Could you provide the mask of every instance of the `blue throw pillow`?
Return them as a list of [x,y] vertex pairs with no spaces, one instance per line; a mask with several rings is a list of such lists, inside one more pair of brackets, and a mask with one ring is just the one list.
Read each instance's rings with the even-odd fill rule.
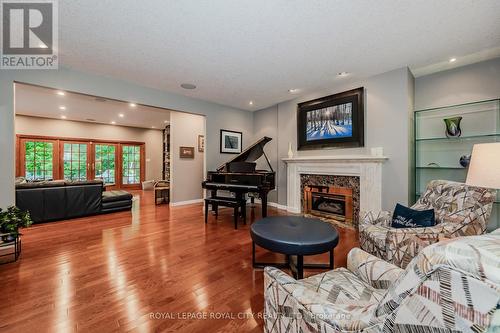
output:
[[399,204],[397,204],[394,211],[392,221],[392,228],[407,228],[426,227],[430,227],[435,225],[435,216],[434,209],[424,210],[421,211],[412,209]]

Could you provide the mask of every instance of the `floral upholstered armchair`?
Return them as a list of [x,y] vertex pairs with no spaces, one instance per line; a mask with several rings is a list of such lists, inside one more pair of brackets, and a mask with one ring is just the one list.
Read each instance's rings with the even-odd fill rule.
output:
[[443,241],[425,248],[404,270],[356,248],[348,254],[348,269],[340,268],[298,281],[278,269],[267,267],[264,272],[265,320],[264,332],[319,332],[324,333],[347,332],[497,332],[500,328],[500,234],[488,234],[479,236],[464,237]]
[[378,257],[403,268],[425,247],[438,241],[443,238],[452,238],[460,236],[479,235],[485,232],[490,217],[496,191],[467,185],[466,184],[442,180],[432,180],[427,186],[426,190],[412,208],[417,210],[434,209],[436,225],[432,227],[410,228],[391,228],[392,212],[369,212],[361,213],[359,229],[360,235],[360,244],[362,249]]

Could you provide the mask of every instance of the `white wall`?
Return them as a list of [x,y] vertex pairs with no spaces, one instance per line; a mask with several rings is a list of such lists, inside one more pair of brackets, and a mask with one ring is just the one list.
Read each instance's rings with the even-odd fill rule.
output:
[[[382,204],[384,209],[393,209],[397,202],[407,204],[410,187],[410,169],[409,165],[410,143],[411,115],[413,111],[413,76],[406,67],[368,78],[362,81],[336,85],[330,89],[319,91],[278,105],[255,113],[254,126],[256,133],[262,134],[274,132],[273,141],[277,142],[277,150],[272,146],[266,149],[273,163],[277,164],[278,201],[279,205],[286,205],[286,165],[280,160],[288,155],[288,143],[291,142],[295,156],[321,156],[349,154],[370,154],[370,147],[384,147],[384,153],[389,159],[383,166],[383,192]],[[365,87],[365,148],[359,148],[310,150],[297,151],[297,121],[296,116],[297,104],[309,100],[356,88]]]
[[[202,116],[178,112],[171,112],[170,120],[171,130],[170,138],[171,140],[171,185],[172,193],[171,202],[174,204],[182,202],[202,199],[202,192],[201,183],[204,178],[204,152],[198,152],[198,135],[205,135],[205,118]],[[181,146],[194,147],[194,159],[180,158],[179,151]]]
[[162,131],[158,130],[137,128],[120,126],[62,120],[16,115],[15,120],[16,134],[51,136],[70,138],[83,138],[101,140],[116,140],[145,142],[145,160],[145,174],[146,180],[151,179],[162,179],[162,162],[163,136]]
[[83,93],[96,96],[100,96],[127,101],[133,101],[142,104],[203,115],[206,115],[206,144],[207,170],[213,169],[226,160],[228,156],[219,154],[219,129],[224,128],[243,131],[244,145],[246,145],[245,138],[251,138],[253,134],[253,115],[249,112],[159,90],[146,87],[120,80],[61,67],[59,70],[1,70],[0,75],[0,153],[2,157],[0,161],[0,208],[14,203],[15,150],[14,116],[14,81],[44,86],[52,88]]

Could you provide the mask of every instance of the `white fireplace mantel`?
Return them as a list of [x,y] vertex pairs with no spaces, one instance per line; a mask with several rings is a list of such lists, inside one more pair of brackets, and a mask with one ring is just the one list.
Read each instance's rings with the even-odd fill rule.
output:
[[360,211],[376,210],[381,210],[382,194],[382,165],[388,158],[384,156],[362,155],[338,155],[336,156],[300,157],[282,159],[287,165],[287,210],[296,213],[301,213],[301,199],[302,195],[301,191],[300,174],[306,174],[327,175],[350,176],[358,176],[360,179]]

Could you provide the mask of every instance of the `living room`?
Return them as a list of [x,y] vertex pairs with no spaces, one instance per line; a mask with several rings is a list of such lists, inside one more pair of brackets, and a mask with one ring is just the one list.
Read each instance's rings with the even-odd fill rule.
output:
[[[51,43],[33,31],[44,43],[31,47],[57,52],[58,67],[22,68],[22,63],[2,60],[0,75],[0,188],[1,254],[9,253],[0,266],[0,291],[8,296],[0,316],[0,330],[7,332],[36,331],[326,332],[459,331],[494,331],[500,327],[500,235],[500,195],[500,153],[500,7],[497,1],[387,2],[374,4],[358,1],[305,3],[295,2],[156,2],[144,7],[130,1],[87,4],[49,1],[55,18]],[[2,59],[23,56],[3,46]],[[22,10],[11,2],[2,1],[3,11]]]

